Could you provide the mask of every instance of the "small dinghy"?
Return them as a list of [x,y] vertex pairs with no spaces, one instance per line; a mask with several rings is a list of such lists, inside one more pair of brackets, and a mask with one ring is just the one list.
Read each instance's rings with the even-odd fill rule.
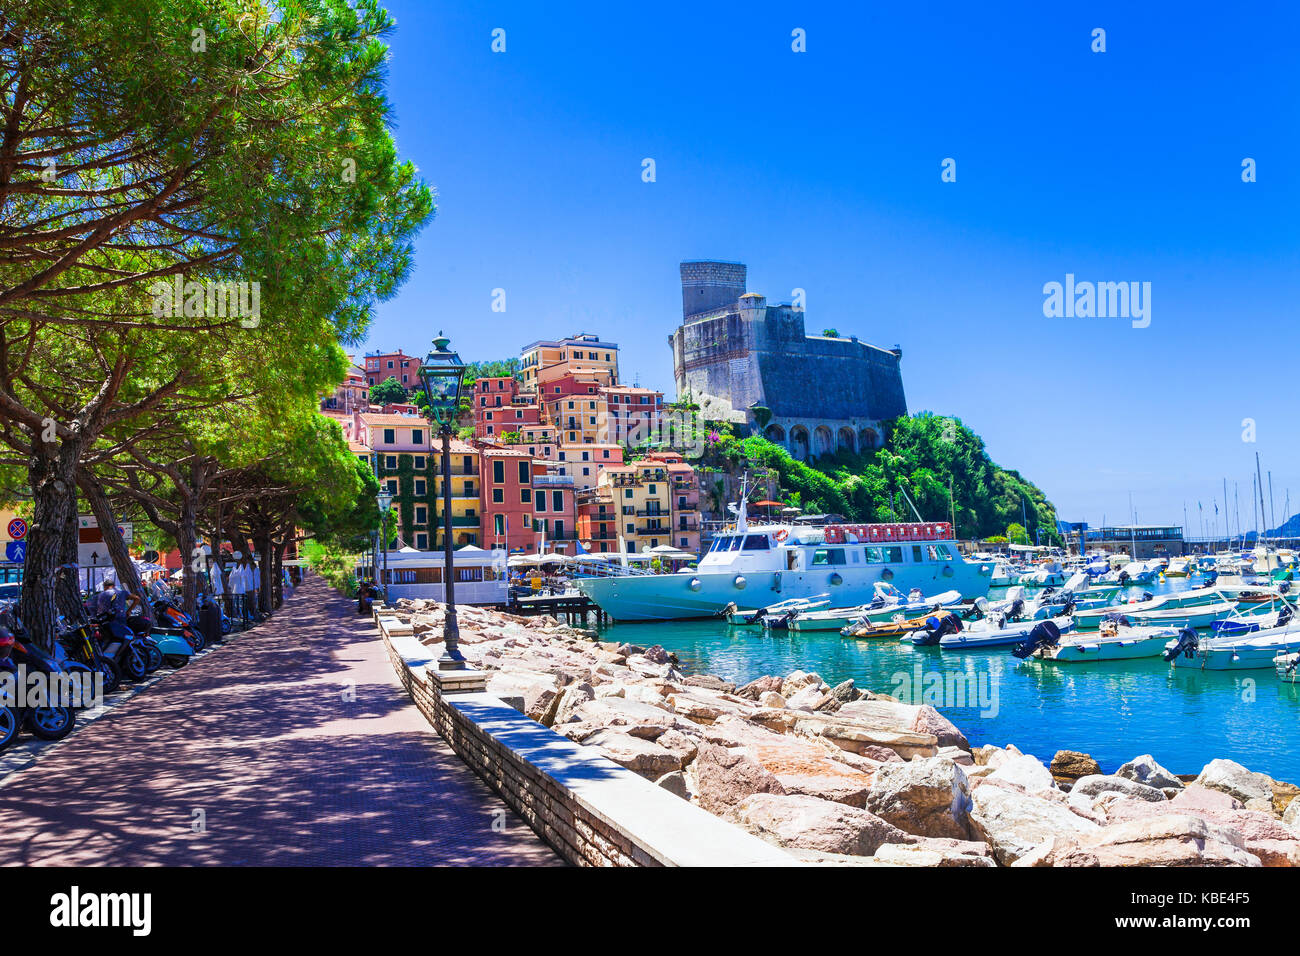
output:
[[737,626],[755,626],[778,629],[787,627],[790,620],[800,612],[822,607],[830,603],[829,594],[822,594],[809,598],[796,598],[780,602],[753,610],[741,611],[733,601],[722,611],[730,625]]
[[823,631],[840,630],[856,624],[888,622],[896,618],[911,619],[935,610],[952,608],[961,603],[962,597],[959,591],[947,591],[926,598],[917,589],[905,597],[886,584],[887,592],[877,585],[877,598],[870,604],[846,608],[832,608],[802,612],[790,622],[790,629],[796,631]]
[[1072,618],[1067,616],[1050,619],[1046,621],[1032,620],[1010,622],[997,618],[988,618],[966,626],[961,632],[940,637],[939,644],[944,650],[960,650],[989,647],[1017,645],[1025,641],[1034,628],[1045,623],[1051,623],[1056,627],[1058,635],[1072,631],[1074,626]]
[[1176,628],[1127,626],[1123,621],[1107,620],[1095,634],[1073,634],[1063,638],[1057,626],[1051,621],[1040,622],[1041,631],[1037,627],[1023,643],[1013,650],[1013,654],[1021,659],[1032,657],[1039,660],[1063,663],[1073,663],[1153,657],[1160,655],[1171,638],[1177,636]]

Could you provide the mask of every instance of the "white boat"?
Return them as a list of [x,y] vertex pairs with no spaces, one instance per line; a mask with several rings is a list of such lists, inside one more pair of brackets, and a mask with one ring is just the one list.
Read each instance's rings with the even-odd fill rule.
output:
[[1274,657],[1274,666],[1279,679],[1292,684],[1300,682],[1300,652],[1293,653],[1283,652]]
[[[1043,622],[1039,620],[1009,622],[997,617],[990,617],[965,626],[961,632],[943,636],[939,641],[939,646],[946,650],[959,650],[988,647],[1016,645],[1024,641],[1035,626]],[[1073,631],[1073,621],[1069,616],[1050,619],[1061,634]]]
[[1190,607],[1177,607],[1157,609],[1139,613],[1125,611],[1121,612],[1137,626],[1149,626],[1207,628],[1216,621],[1228,618],[1237,611],[1237,602],[1224,601],[1215,603]]
[[1018,577],[1017,583],[1026,587],[1058,587],[1064,584],[1066,580],[1066,576],[1060,564],[1055,562],[1051,562],[1045,565],[1030,569]]
[[755,609],[785,600],[830,593],[833,606],[848,607],[871,602],[875,584],[884,581],[905,592],[918,587],[925,595],[954,590],[965,600],[987,595],[989,575],[960,554],[950,525],[944,522],[895,524],[834,525],[811,527],[786,524],[749,524],[743,502],[732,509],[737,521],[715,536],[696,569],[664,574],[627,573],[575,578],[575,586],[616,620],[656,620],[714,616],[734,602],[740,610]]
[[1173,608],[1189,608],[1208,604],[1225,602],[1227,598],[1219,588],[1207,587],[1153,597],[1147,600],[1125,603],[1103,608],[1077,611],[1075,615],[1076,624],[1079,629],[1095,629],[1109,613],[1118,613],[1131,618],[1157,611]]
[[1300,651],[1300,627],[1293,621],[1283,626],[1251,633],[1243,637],[1202,637],[1184,632],[1178,639],[1169,642],[1165,656],[1177,667],[1207,670],[1246,670],[1272,668],[1278,655]]
[[927,598],[916,591],[906,596],[885,582],[878,582],[876,586],[877,597],[872,603],[845,608],[829,608],[803,611],[789,620],[788,628],[794,631],[838,631],[852,624],[864,621],[874,623],[892,620],[897,618],[908,619],[934,610],[954,608],[963,601],[960,591],[950,590]]
[[724,610],[729,623],[734,626],[758,626],[770,628],[785,628],[797,613],[823,607],[829,603],[829,594],[823,594],[808,598],[797,598],[779,602],[751,611],[740,611],[733,602]]
[[1038,647],[1032,655],[1039,660],[1063,663],[1073,663],[1156,657],[1162,653],[1172,637],[1177,637],[1178,629],[1168,627],[1140,626],[1128,627],[1122,625],[1112,628],[1104,628],[1093,634],[1073,634],[1063,638],[1056,644]]

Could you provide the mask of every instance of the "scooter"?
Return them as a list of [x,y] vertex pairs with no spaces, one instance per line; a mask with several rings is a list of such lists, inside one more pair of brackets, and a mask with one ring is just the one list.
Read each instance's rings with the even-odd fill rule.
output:
[[121,675],[114,661],[105,656],[99,646],[92,628],[88,623],[62,629],[57,636],[56,654],[61,649],[63,653],[62,662],[66,664],[76,663],[102,675],[104,693],[112,693],[120,685]]
[[97,640],[105,656],[114,662],[123,678],[135,682],[143,679],[149,671],[149,650],[136,633],[128,627],[124,627],[126,634],[119,636],[110,629],[111,614],[101,614],[92,620],[97,630]]
[[[75,712],[70,706],[48,702],[34,706],[25,703],[20,706],[18,681],[20,665],[12,658],[18,643],[10,629],[0,625],[0,672],[0,703],[0,749],[6,747],[24,730],[43,740],[59,740],[71,733],[75,726]],[[29,669],[44,670],[34,657],[31,662],[23,662]]]
[[178,606],[169,600],[159,599],[152,605],[157,626],[155,630],[162,629],[179,632],[191,645],[193,652],[201,651],[206,643],[203,635],[194,625],[190,617]]

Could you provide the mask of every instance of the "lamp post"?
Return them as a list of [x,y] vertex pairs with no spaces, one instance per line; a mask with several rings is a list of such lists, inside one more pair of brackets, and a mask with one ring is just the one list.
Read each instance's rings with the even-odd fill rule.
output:
[[393,496],[384,489],[376,497],[382,520],[383,571],[384,581],[383,589],[385,605],[389,604],[388,583],[388,544],[389,538],[387,532],[388,515],[391,507]]
[[444,574],[446,605],[444,632],[444,650],[438,661],[438,670],[459,670],[465,668],[465,660],[458,647],[459,633],[455,602],[452,533],[450,441],[458,413],[466,367],[457,354],[448,349],[449,339],[440,331],[419,370],[420,379],[427,402],[426,413],[439,427],[442,450],[444,553]]

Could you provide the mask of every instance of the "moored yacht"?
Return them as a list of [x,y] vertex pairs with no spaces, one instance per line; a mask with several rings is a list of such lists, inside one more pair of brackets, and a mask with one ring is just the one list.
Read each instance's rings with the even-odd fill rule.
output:
[[845,607],[869,603],[876,594],[875,583],[883,581],[906,593],[917,587],[926,596],[956,590],[964,600],[987,595],[990,567],[966,561],[959,552],[951,525],[944,522],[889,524],[839,524],[813,528],[786,524],[749,524],[743,502],[735,509],[736,521],[717,535],[696,568],[669,574],[621,574],[577,579],[575,585],[616,620],[658,620],[713,616],[733,602],[741,610],[768,606],[780,601],[830,593],[832,606]]

